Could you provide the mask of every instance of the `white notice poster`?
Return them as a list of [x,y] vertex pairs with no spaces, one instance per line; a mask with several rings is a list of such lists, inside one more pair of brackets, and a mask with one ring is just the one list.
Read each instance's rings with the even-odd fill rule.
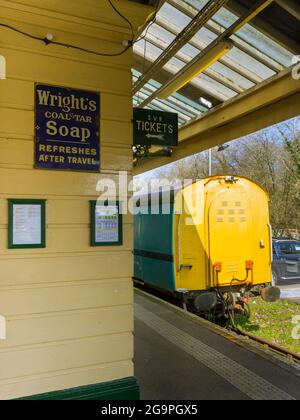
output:
[[101,243],[116,243],[120,241],[119,234],[119,216],[118,207],[112,205],[106,206],[97,204],[95,212],[95,242],[100,244]]
[[34,204],[13,204],[13,245],[38,245],[42,243],[42,206]]

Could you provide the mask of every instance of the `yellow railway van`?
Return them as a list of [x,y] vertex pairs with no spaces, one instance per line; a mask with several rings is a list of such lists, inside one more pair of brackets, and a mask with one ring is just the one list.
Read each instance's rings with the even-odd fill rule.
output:
[[162,193],[138,197],[135,219],[135,278],[150,286],[178,296],[196,312],[224,314],[228,308],[246,308],[247,298],[250,291],[261,292],[266,301],[278,299],[279,290],[270,286],[272,281],[271,266],[272,262],[271,229],[269,218],[269,199],[267,193],[257,184],[246,178],[238,176],[214,176],[188,185],[170,193],[162,191]]

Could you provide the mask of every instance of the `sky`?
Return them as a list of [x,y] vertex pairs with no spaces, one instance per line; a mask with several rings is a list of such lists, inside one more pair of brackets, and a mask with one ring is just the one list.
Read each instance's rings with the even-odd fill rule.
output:
[[[282,139],[280,135],[280,131],[276,128],[284,128],[292,131],[292,130],[296,129],[300,133],[300,116],[292,119],[256,132],[244,137],[232,141],[226,144],[230,145],[239,141],[242,140],[250,141],[259,135],[266,134],[270,137],[274,137],[274,142],[282,142]],[[154,178],[156,178],[163,167],[167,170],[171,169],[171,168],[174,163],[171,163],[159,168],[144,173],[134,178],[137,180],[142,180],[147,182]],[[188,166],[190,157],[184,159]],[[207,155],[207,151],[205,151],[200,153]]]

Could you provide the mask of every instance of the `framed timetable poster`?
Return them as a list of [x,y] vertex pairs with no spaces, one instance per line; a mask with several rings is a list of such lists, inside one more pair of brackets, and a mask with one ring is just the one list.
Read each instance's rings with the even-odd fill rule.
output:
[[8,201],[8,245],[9,249],[36,248],[46,248],[46,224],[45,226],[46,213],[45,208],[46,200],[32,200],[12,199]]
[[90,201],[91,221],[91,246],[115,246],[123,244],[123,230],[122,226],[123,220],[122,216],[120,213],[120,202],[112,203],[107,203],[96,201]]

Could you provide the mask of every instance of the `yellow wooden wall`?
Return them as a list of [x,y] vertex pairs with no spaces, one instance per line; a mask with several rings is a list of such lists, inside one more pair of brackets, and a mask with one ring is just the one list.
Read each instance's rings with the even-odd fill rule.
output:
[[[124,216],[124,245],[120,247],[94,248],[89,247],[89,200],[97,198],[96,185],[101,177],[116,179],[119,170],[132,171],[131,94],[131,52],[116,58],[101,57],[57,46],[46,46],[41,42],[27,38],[13,31],[0,27],[0,54],[5,56],[7,61],[7,80],[0,80],[0,314],[7,319],[7,340],[0,341],[0,399],[7,399],[112,380],[133,375],[133,320],[132,305],[133,295],[131,282],[132,268],[132,221],[130,216]],[[46,83],[101,92],[101,174],[37,170],[33,169],[34,137],[34,82]],[[122,49],[121,40],[130,38],[128,27],[112,9],[106,0],[0,0],[0,21],[38,36],[44,36],[49,32],[53,33],[56,41],[75,44],[86,48],[112,53]],[[39,198],[47,200],[47,248],[36,250],[7,250],[7,198]],[[125,0],[114,0],[114,4],[137,26],[143,23],[151,9]]]

